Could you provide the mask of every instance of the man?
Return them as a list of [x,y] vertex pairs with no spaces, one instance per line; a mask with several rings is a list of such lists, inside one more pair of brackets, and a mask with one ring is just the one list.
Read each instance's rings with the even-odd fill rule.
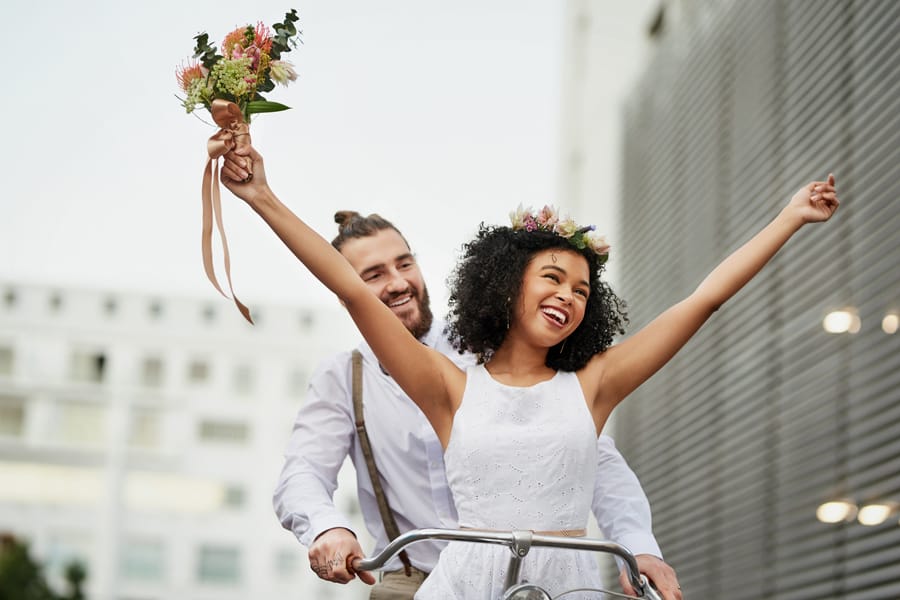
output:
[[[307,401],[298,413],[286,452],[286,461],[272,500],[281,524],[309,549],[310,566],[320,578],[345,584],[357,575],[367,584],[376,584],[373,574],[348,572],[346,561],[350,555],[365,556],[379,552],[389,541],[379,510],[356,429],[351,392],[351,352],[344,352],[323,361],[311,379]],[[457,517],[444,472],[442,445],[424,415],[382,368],[365,341],[358,346],[362,357],[364,417],[384,491],[400,532],[429,527],[457,528]],[[424,281],[406,240],[391,223],[376,215],[365,217],[348,211],[335,214],[340,233],[332,242],[374,292],[421,342],[444,353],[462,367],[472,363],[473,357],[456,352],[443,333],[443,324],[434,322]],[[652,534],[649,504],[638,481],[607,435],[597,439],[600,471],[593,503],[593,510],[604,536],[629,548],[636,556],[640,567],[667,600],[681,600],[675,573],[661,558],[661,552]],[[396,557],[387,565],[381,581],[371,589],[371,600],[408,600],[437,562],[442,543],[419,542],[406,548],[411,567],[409,575]],[[377,542],[374,550],[366,554],[360,546],[348,518],[334,507],[333,496],[340,468],[348,454],[356,467],[359,500],[367,528]],[[633,592],[624,577],[620,577],[627,592]]]

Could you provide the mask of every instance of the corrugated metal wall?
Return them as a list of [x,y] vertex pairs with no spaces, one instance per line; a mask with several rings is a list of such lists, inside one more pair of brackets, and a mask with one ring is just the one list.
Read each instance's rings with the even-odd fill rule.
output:
[[[617,409],[615,440],[641,479],[653,504],[655,529],[668,561],[677,569],[687,599],[900,599],[900,514],[869,528],[855,522],[833,525],[819,523],[814,514],[820,502],[846,495],[861,503],[879,499],[900,500],[900,333],[889,335],[880,329],[884,313],[900,308],[900,4],[894,0],[679,1],[680,15],[660,34],[657,51],[626,108],[620,259],[622,295],[629,300],[632,332],[691,291],[717,263],[770,220],[802,184],[834,171],[843,205],[831,223],[805,227],[758,277],[727,304],[672,362]],[[857,334],[827,334],[821,324],[826,311],[849,305],[857,307],[863,325]]]

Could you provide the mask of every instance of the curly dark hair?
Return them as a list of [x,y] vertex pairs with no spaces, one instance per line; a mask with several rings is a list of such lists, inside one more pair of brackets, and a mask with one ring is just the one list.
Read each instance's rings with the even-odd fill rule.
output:
[[585,366],[592,356],[603,351],[611,345],[615,336],[622,334],[628,321],[624,303],[600,277],[605,265],[590,248],[578,249],[565,238],[551,232],[514,230],[506,226],[487,226],[482,222],[474,239],[463,246],[461,258],[448,281],[450,285],[448,331],[451,341],[460,352],[468,351],[477,355],[480,363],[488,361],[507,336],[510,312],[519,295],[525,270],[535,254],[544,250],[557,249],[577,252],[588,261],[591,289],[582,323],[566,340],[548,351],[546,365],[556,370],[575,371]]

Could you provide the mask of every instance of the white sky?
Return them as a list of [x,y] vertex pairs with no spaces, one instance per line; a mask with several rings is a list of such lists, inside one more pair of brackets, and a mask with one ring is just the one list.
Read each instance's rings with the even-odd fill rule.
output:
[[[52,0],[48,2],[3,3],[0,16],[7,27],[0,44],[8,68],[3,96],[4,132],[0,159],[5,177],[0,216],[0,281],[53,284],[216,298],[216,293],[203,274],[200,253],[200,186],[207,138],[216,130],[184,113],[176,98],[175,67],[192,55],[194,35],[205,30],[217,44],[232,28],[259,20],[271,26],[292,6],[298,9],[304,45],[284,57],[295,63],[300,80],[267,96],[294,109],[253,119],[253,142],[266,157],[270,183],[283,200],[329,240],[337,232],[331,216],[338,208],[380,213],[396,223],[418,254],[439,312],[444,305],[444,282],[459,248],[481,221],[502,223],[517,204],[557,203],[564,0],[306,0],[302,2],[207,0],[140,2]],[[256,215],[224,190],[225,224],[231,251],[235,289],[245,304],[331,304],[335,300],[301,268]]]

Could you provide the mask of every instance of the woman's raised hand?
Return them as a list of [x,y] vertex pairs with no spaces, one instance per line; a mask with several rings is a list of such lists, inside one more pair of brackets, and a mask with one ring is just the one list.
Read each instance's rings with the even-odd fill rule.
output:
[[257,201],[262,199],[269,190],[262,156],[253,148],[249,147],[234,149],[224,155],[221,171],[221,180],[223,185],[235,195],[252,205]]
[[835,177],[831,173],[825,181],[814,181],[801,188],[791,199],[788,208],[794,210],[803,223],[810,223],[827,221],[832,216],[839,206],[835,184]]

